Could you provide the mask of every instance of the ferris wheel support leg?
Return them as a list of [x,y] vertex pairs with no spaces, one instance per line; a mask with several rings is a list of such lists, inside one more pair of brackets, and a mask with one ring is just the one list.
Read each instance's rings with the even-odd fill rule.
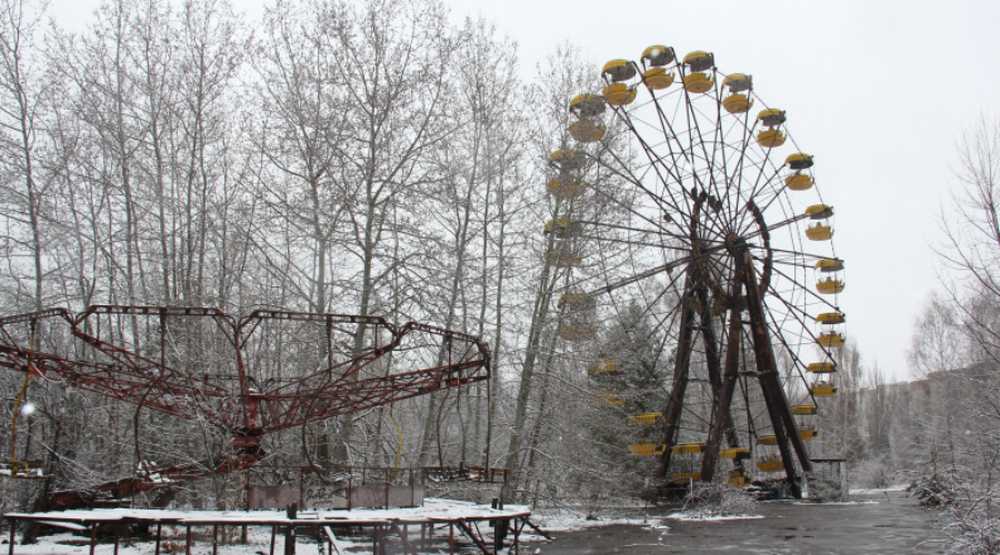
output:
[[[703,481],[710,482],[713,476],[718,457],[719,431],[728,424],[729,417],[729,404],[722,404],[722,371],[720,357],[708,292],[702,283],[696,289],[699,307],[700,325],[707,366],[708,376],[712,390],[712,409],[710,421],[709,440],[702,458],[701,477]],[[715,437],[714,446],[712,442],[713,435]]]
[[664,412],[664,440],[665,448],[661,456],[657,470],[657,477],[664,479],[668,477],[670,469],[671,448],[675,443],[687,385],[691,352],[694,318],[694,311],[689,272],[684,294],[681,300],[682,308],[677,350],[675,360],[671,394]]
[[743,277],[746,290],[747,309],[750,320],[753,347],[759,379],[784,465],[787,479],[794,495],[798,498],[801,494],[800,487],[788,443],[792,444],[803,472],[808,475],[812,471],[811,462],[793,417],[786,397],[778,379],[777,365],[769,334],[760,293],[748,252],[744,251]]
[[[738,447],[738,438],[732,424],[731,406],[732,398],[738,376],[739,364],[739,356],[741,348],[742,326],[740,318],[741,310],[735,306],[730,312],[724,368],[724,377],[720,386],[716,403],[713,406],[712,426],[709,431],[702,463],[702,480],[711,481],[717,464],[719,448],[724,433],[730,447]],[[740,290],[736,289],[733,299],[739,295]]]

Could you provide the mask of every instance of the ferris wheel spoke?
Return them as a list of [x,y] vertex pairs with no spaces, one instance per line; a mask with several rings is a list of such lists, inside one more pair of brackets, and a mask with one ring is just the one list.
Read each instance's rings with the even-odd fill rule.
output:
[[[676,132],[655,95],[653,103],[657,110],[657,114],[660,121],[660,128],[667,138],[666,143],[674,167],[678,166],[676,157],[672,144],[675,143],[691,169],[690,174],[691,180],[704,191],[708,190],[698,172],[707,170],[714,194],[714,198],[718,199],[719,191],[715,183],[712,159],[714,155],[710,157],[704,145],[704,139],[698,127],[693,128],[689,127],[687,133],[689,144],[693,145],[696,131],[702,151],[701,158],[693,147],[686,151],[680,139],[681,134]],[[710,215],[712,222],[712,226],[717,233],[725,235],[725,224],[719,221],[714,212]],[[683,173],[674,174],[679,186],[682,190],[684,198],[688,199],[687,188],[683,182]],[[708,167],[699,170],[696,163],[699,159],[706,163]],[[685,90],[684,95],[686,105],[689,99]],[[689,114],[687,106],[684,113]],[[690,196],[694,196],[693,190]]]
[[[716,178],[715,166],[716,148],[717,144],[716,140],[721,130],[721,104],[718,93],[719,89],[717,72],[713,67],[714,97],[708,97],[713,99],[717,110],[713,134],[713,144],[712,153],[710,156],[703,137],[700,125],[698,115],[701,112],[695,108],[689,93],[685,90],[686,105],[690,114],[689,121],[693,123],[693,127],[697,133],[699,139],[698,143],[707,164],[709,172],[709,182],[712,187],[713,193],[717,199],[721,197]],[[706,119],[710,119],[706,115]]]
[[806,270],[810,270],[814,269],[814,265],[794,260],[788,260],[776,258],[772,260],[774,264],[779,264],[793,267]]
[[749,111],[744,115],[744,133],[736,164],[732,174],[727,176],[727,198],[731,197],[728,193],[731,186],[735,184],[737,190],[735,197],[737,206],[731,207],[731,212],[744,203],[741,197],[741,185],[743,182],[743,173],[749,148],[757,126],[758,120],[755,119],[751,126],[746,124],[749,119]]
[[[714,283],[717,288],[716,297],[728,300],[732,292],[728,291],[735,278],[735,265],[731,259],[727,257],[724,261],[716,258],[709,259],[707,267],[714,277]],[[728,318],[728,310],[723,313]],[[726,322],[723,322],[724,327]]]
[[[695,165],[692,157],[693,153],[688,153],[685,149],[671,123],[671,121],[666,115],[660,102],[658,97],[650,91],[653,98],[653,102],[660,125],[660,129],[664,136],[673,167],[680,167],[677,161],[677,156],[674,150],[675,142],[680,153],[693,169]],[[677,181],[681,191],[687,191],[687,188],[678,176]],[[676,109],[680,108],[679,102]]]
[[762,210],[766,211],[774,202],[781,198],[781,194],[785,189],[786,187],[783,182],[781,185],[773,190],[773,194],[764,202]]
[[676,341],[676,336],[671,334],[669,330],[673,330],[680,312],[679,307],[679,303],[676,303],[672,309],[652,327],[652,331],[647,335],[647,340],[652,337],[658,332],[662,331],[660,341],[653,362],[654,367],[658,365],[661,358],[666,351],[667,342],[672,340]]
[[747,243],[748,247],[755,250],[768,249],[775,253],[786,254],[805,259],[810,258],[815,260],[836,258],[826,254],[820,254],[801,251],[798,251],[776,247],[765,247],[761,245],[757,245],[752,243]]
[[[765,228],[767,232],[772,232],[787,226],[798,222],[810,218],[810,214],[803,213],[793,216],[787,217],[783,220],[769,225]],[[765,230],[750,231],[749,229],[745,229],[740,235],[746,239],[749,239],[757,237],[763,234]],[[754,224],[752,222],[748,224],[748,228]]]
[[[662,228],[658,230],[652,230],[623,225],[606,223],[606,222],[591,220],[579,220],[578,223],[600,229],[605,229],[619,231],[634,232],[641,235],[650,235],[655,234],[662,237],[677,239],[687,239],[687,236],[675,233],[671,233]],[[664,243],[653,243],[658,246],[670,247]],[[634,212],[632,214],[640,215]]]
[[[688,137],[692,160],[697,157],[694,138],[696,133],[698,138],[697,143],[701,151],[702,158],[706,166],[702,171],[707,171],[709,183],[712,191],[713,209],[710,216],[715,231],[722,235],[726,234],[726,222],[721,222],[718,218],[719,208],[722,202],[720,198],[721,195],[716,178],[715,163],[715,147],[713,143],[713,153],[709,155],[699,123],[698,113],[695,109],[689,92],[684,89],[685,111],[689,130]],[[717,71],[713,68],[713,79],[716,83],[714,88],[716,95],[714,99],[717,106],[719,105],[718,96]],[[696,180],[706,194],[708,189],[700,178]],[[683,78],[683,66],[681,72]]]
[[610,292],[665,272],[670,272],[674,269],[687,264],[691,261],[698,257],[695,255],[688,256],[679,258],[658,266],[642,271],[623,279],[602,286],[589,292],[590,295],[596,295]]
[[[765,165],[761,165],[756,181],[747,200],[754,200],[759,191],[758,187],[761,186],[760,179],[764,175]],[[764,182],[763,187],[771,184],[774,180],[779,178],[782,167],[778,166],[773,168],[773,172],[769,176]],[[753,224],[746,224],[747,214],[743,214],[739,221],[738,228],[741,232],[746,231],[745,223],[747,227]],[[762,213],[765,209],[761,209]]]
[[829,301],[817,293],[813,292],[808,286],[799,282],[787,274],[778,269],[774,269],[775,273],[776,273],[795,284],[803,291],[813,299],[830,308],[839,311],[839,307]]
[[[671,163],[674,168],[684,167],[677,160],[678,153],[682,156],[685,162],[692,166],[694,161],[690,157],[689,153],[685,150],[680,140],[680,134],[676,133],[660,102],[660,98],[651,92],[652,98],[652,105],[654,106],[659,124],[658,126],[647,122],[639,118],[633,118],[633,120],[640,121],[651,128],[663,133],[664,140],[658,145],[665,145],[671,158]],[[685,188],[682,180],[678,174],[677,179],[679,188]],[[675,107],[675,116],[680,107],[680,102]],[[677,150],[673,149],[676,145]]]
[[[701,173],[707,174],[712,187],[713,196],[715,206],[721,206],[718,187],[715,182],[714,159],[715,140],[706,141],[698,127],[690,128],[685,132],[678,132],[670,122],[655,95],[652,103],[657,109],[657,114],[660,120],[660,127],[655,126],[630,114],[630,124],[635,128],[634,122],[638,121],[651,128],[662,131],[668,139],[661,143],[666,145],[671,159],[671,167],[676,168],[680,167],[674,145],[675,143],[685,163],[690,166],[690,171],[671,169],[670,174],[678,184],[686,203],[689,197],[693,198],[698,187],[707,192],[710,188],[705,185]],[[721,235],[726,233],[727,222],[720,221],[720,214],[713,210],[708,217],[715,232]],[[700,145],[701,153],[696,148],[686,149],[680,138],[685,135],[691,145],[696,143]],[[684,183],[686,176],[696,185],[689,191]],[[704,143],[713,142],[713,155],[709,155]],[[662,158],[650,147],[655,160],[662,163]],[[706,167],[699,167],[699,160]],[[685,107],[685,113],[689,114],[690,110]]]
[[[601,154],[609,154],[615,161],[626,173],[613,166],[604,162],[600,156],[591,156],[592,160],[602,167],[635,186],[656,203],[660,210],[666,213],[663,207],[669,207],[686,216],[690,215],[678,206],[673,198],[673,194],[667,186],[666,188],[671,197],[670,201],[655,193],[645,186],[640,178],[636,176],[613,149],[607,148],[601,151]],[[657,227],[661,227],[657,223],[644,216],[642,217]],[[654,170],[658,173],[658,169],[654,166]]]
[[[716,108],[717,112],[716,117],[717,125],[716,129],[717,133],[714,138],[713,151],[713,160],[714,160],[716,147],[721,148],[721,175],[724,182],[725,188],[721,198],[725,199],[728,214],[732,212],[731,200],[729,197],[730,187],[730,183],[728,179],[728,156],[726,150],[728,145],[725,139],[730,133],[732,129],[738,126],[738,120],[735,119],[728,132],[723,133],[722,128],[722,102],[716,102]],[[719,98],[718,82],[716,84],[716,98]]]
[[591,239],[600,242],[615,244],[626,244],[638,247],[647,247],[662,248],[666,250],[682,252],[688,252],[689,249],[679,246],[674,246],[660,242],[645,241],[632,238],[614,238],[597,235],[590,235],[582,234],[577,237],[582,240]]
[[[632,203],[625,202],[617,198],[598,189],[593,188],[594,192],[611,203],[617,206],[636,218],[650,224],[651,229],[631,228],[638,232],[663,234],[675,237],[679,235],[669,232],[667,228],[662,223],[651,218],[647,215],[635,209]],[[602,222],[598,224],[607,227],[612,227],[612,224],[608,224]]]
[[[809,384],[802,370],[808,366],[797,354],[797,350],[789,346],[783,334],[777,334],[780,341],[785,348],[786,354],[790,356],[794,362],[793,366],[805,387],[814,406],[818,406],[815,398],[809,390]],[[795,316],[801,326],[800,329],[804,331],[814,343],[822,349],[826,355],[832,358],[832,353],[826,348],[819,345],[819,339],[811,330],[804,320],[797,315]],[[764,307],[767,313],[772,322],[776,324],[776,321],[769,307]],[[786,303],[790,310],[789,314],[795,314],[794,307]],[[783,302],[786,302],[780,297],[778,298]]]
[[[687,193],[679,176],[673,173],[673,164],[665,164],[662,159],[636,129],[630,113],[620,108],[616,108],[616,112],[627,127],[631,131],[656,172],[659,182],[671,197],[670,205],[679,212],[687,214],[677,203],[668,180],[664,178],[661,169],[667,172],[677,183],[681,197],[684,199],[688,212],[691,208],[687,198]],[[661,198],[650,191],[640,184],[641,188],[653,198]],[[621,162],[612,150],[612,155]]]
[[[646,305],[636,317],[640,319],[645,319],[648,315],[653,315],[653,322],[648,333],[643,337],[637,339],[640,344],[645,344],[651,339],[663,330],[669,330],[671,326],[667,322],[672,322],[678,312],[678,308],[676,304],[661,316],[654,315],[653,310],[657,305],[670,291],[669,287],[665,287],[649,302],[645,303]],[[613,303],[614,309],[620,319],[624,319],[618,307],[618,303]],[[672,338],[668,332],[661,343]]]
[[762,178],[769,164],[774,170],[773,175],[764,184],[768,183],[775,176],[779,173],[783,165],[775,165],[771,159],[771,154],[774,150],[774,147],[769,147],[764,150],[764,154],[763,158],[759,164],[757,175],[754,181],[754,185],[751,190],[750,199],[755,198]]

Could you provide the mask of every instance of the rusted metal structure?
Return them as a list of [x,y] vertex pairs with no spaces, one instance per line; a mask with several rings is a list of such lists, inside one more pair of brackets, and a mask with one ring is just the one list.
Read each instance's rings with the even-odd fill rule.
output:
[[[679,494],[693,482],[713,480],[723,472],[734,487],[760,480],[796,495],[813,466],[805,442],[822,445],[815,422],[822,414],[825,399],[837,393],[834,381],[845,316],[838,305],[844,262],[833,249],[832,209],[817,192],[813,155],[800,151],[788,132],[786,111],[768,106],[756,93],[752,75],[719,71],[714,53],[698,50],[681,54],[668,45],[653,44],[635,59],[615,58],[603,65],[601,90],[583,91],[568,101],[569,120],[563,142],[549,154],[551,173],[547,186],[552,219],[545,224],[547,261],[565,288],[561,297],[559,331],[570,356],[594,358],[587,377],[596,394],[594,410],[636,424],[628,450],[633,456],[656,458],[655,471],[664,490]],[[635,387],[652,369],[669,384],[668,399],[655,398]],[[617,334],[611,342],[603,330]]]
[[[466,552],[470,548],[484,555],[520,552],[520,537],[526,526],[545,536],[529,519],[531,513],[523,506],[506,508],[500,507],[469,506],[460,511],[432,509],[381,515],[373,512],[364,514],[313,512],[299,512],[292,507],[285,513],[273,511],[238,512],[208,514],[204,512],[182,513],[154,510],[97,510],[38,513],[9,513],[3,516],[12,524],[6,553],[16,555],[15,523],[37,523],[69,529],[89,537],[89,553],[95,553],[99,536],[105,541],[113,541],[114,551],[118,552],[122,532],[129,525],[149,526],[153,531],[150,552],[154,554],[202,551],[208,543],[213,554],[218,552],[220,535],[227,529],[253,527],[269,530],[269,543],[263,547],[271,555],[276,553],[277,538],[283,537],[286,543],[285,554],[294,552],[295,536],[310,535],[330,553],[347,553],[338,546],[338,535],[347,530],[364,532],[370,540],[371,554],[378,555],[394,552],[414,553],[445,550],[449,553]],[[167,527],[176,532],[168,538]]]
[[142,469],[139,475],[81,491],[56,492],[52,500],[53,508],[86,506],[104,497],[125,497],[173,482],[248,469],[265,456],[261,441],[268,434],[450,388],[489,379],[490,353],[487,345],[474,336],[413,321],[397,327],[381,317],[268,310],[256,310],[240,318],[215,308],[155,306],[92,305],[76,315],[64,308],[0,317],[0,366],[34,377],[56,381],[181,419],[205,421],[229,434],[231,448],[211,465],[197,463]]

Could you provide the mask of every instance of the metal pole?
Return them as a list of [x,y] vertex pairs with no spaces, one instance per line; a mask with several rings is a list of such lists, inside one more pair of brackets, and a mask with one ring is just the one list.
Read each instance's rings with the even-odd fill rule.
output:
[[521,517],[523,518],[518,519],[520,526],[515,523],[513,544],[511,546],[515,554],[519,554],[519,536],[525,525],[526,517]]
[[285,536],[284,555],[295,555],[296,543],[296,533],[294,520],[297,519],[297,504],[293,503],[286,508],[286,516],[290,521],[286,529]]
[[680,301],[682,303],[680,321],[680,326],[677,350],[673,374],[671,393],[664,415],[664,428],[663,437],[666,448],[660,458],[657,474],[660,478],[669,479],[670,471],[671,448],[676,438],[684,402],[684,397],[688,383],[689,365],[692,348],[692,340],[694,320],[693,300],[691,279],[693,271],[689,270],[686,280],[685,290]]
[[801,492],[788,443],[792,444],[804,473],[809,474],[812,470],[811,463],[802,441],[796,424],[791,414],[786,397],[778,379],[778,369],[770,339],[762,301],[749,253],[744,246],[739,256],[744,256],[744,276],[746,291],[747,309],[751,322],[751,336],[753,340],[754,353],[757,364],[758,378],[764,393],[764,397],[783,461],[787,477],[793,496],[800,497]]
[[8,519],[10,527],[9,555],[14,555],[14,549],[16,537],[16,519]]
[[[718,460],[719,448],[723,435],[727,435],[731,447],[737,447],[737,438],[732,424],[731,405],[732,398],[738,376],[742,331],[741,310],[738,299],[742,291],[741,274],[743,270],[741,257],[736,256],[735,260],[733,281],[730,290],[730,298],[733,304],[729,312],[728,332],[724,368],[724,375],[713,408],[713,415],[702,462],[701,479],[707,482],[712,480]],[[742,463],[737,463],[738,468],[742,468]],[[734,463],[738,460],[734,457]]]

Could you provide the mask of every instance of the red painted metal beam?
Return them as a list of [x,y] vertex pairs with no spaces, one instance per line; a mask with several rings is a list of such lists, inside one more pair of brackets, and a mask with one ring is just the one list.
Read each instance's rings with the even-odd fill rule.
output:
[[[26,372],[30,366],[41,375],[75,387],[183,419],[199,419],[232,433],[235,452],[214,469],[201,465],[183,465],[156,471],[160,476],[180,480],[250,467],[261,458],[260,439],[269,433],[384,405],[447,388],[458,387],[489,379],[490,353],[486,344],[474,336],[413,321],[397,328],[380,317],[259,310],[239,320],[215,308],[94,305],[75,315],[61,308],[0,318],[0,367]],[[350,338],[362,325],[373,343],[322,367],[296,368],[278,381],[255,374],[257,357],[267,355],[279,360],[283,354],[266,351],[269,340],[261,326],[266,323],[323,324],[329,349],[334,332],[342,339]],[[91,491],[125,495],[158,487],[143,476],[98,485]],[[441,348],[445,348],[447,364],[425,367],[414,361],[413,350],[426,349],[424,360],[435,360]],[[382,365],[377,376],[363,375],[397,351],[392,364],[408,363],[409,367],[399,372]],[[184,349],[191,340],[214,356],[206,361]],[[215,325],[204,328],[185,325],[189,319],[211,319]],[[66,499],[86,497],[86,492],[64,492]],[[34,336],[41,349],[30,350],[28,337]],[[297,338],[299,345],[311,345],[312,338]],[[219,332],[220,337],[202,337],[209,331]],[[195,357],[186,368],[184,357]],[[225,368],[209,367],[220,361]]]

